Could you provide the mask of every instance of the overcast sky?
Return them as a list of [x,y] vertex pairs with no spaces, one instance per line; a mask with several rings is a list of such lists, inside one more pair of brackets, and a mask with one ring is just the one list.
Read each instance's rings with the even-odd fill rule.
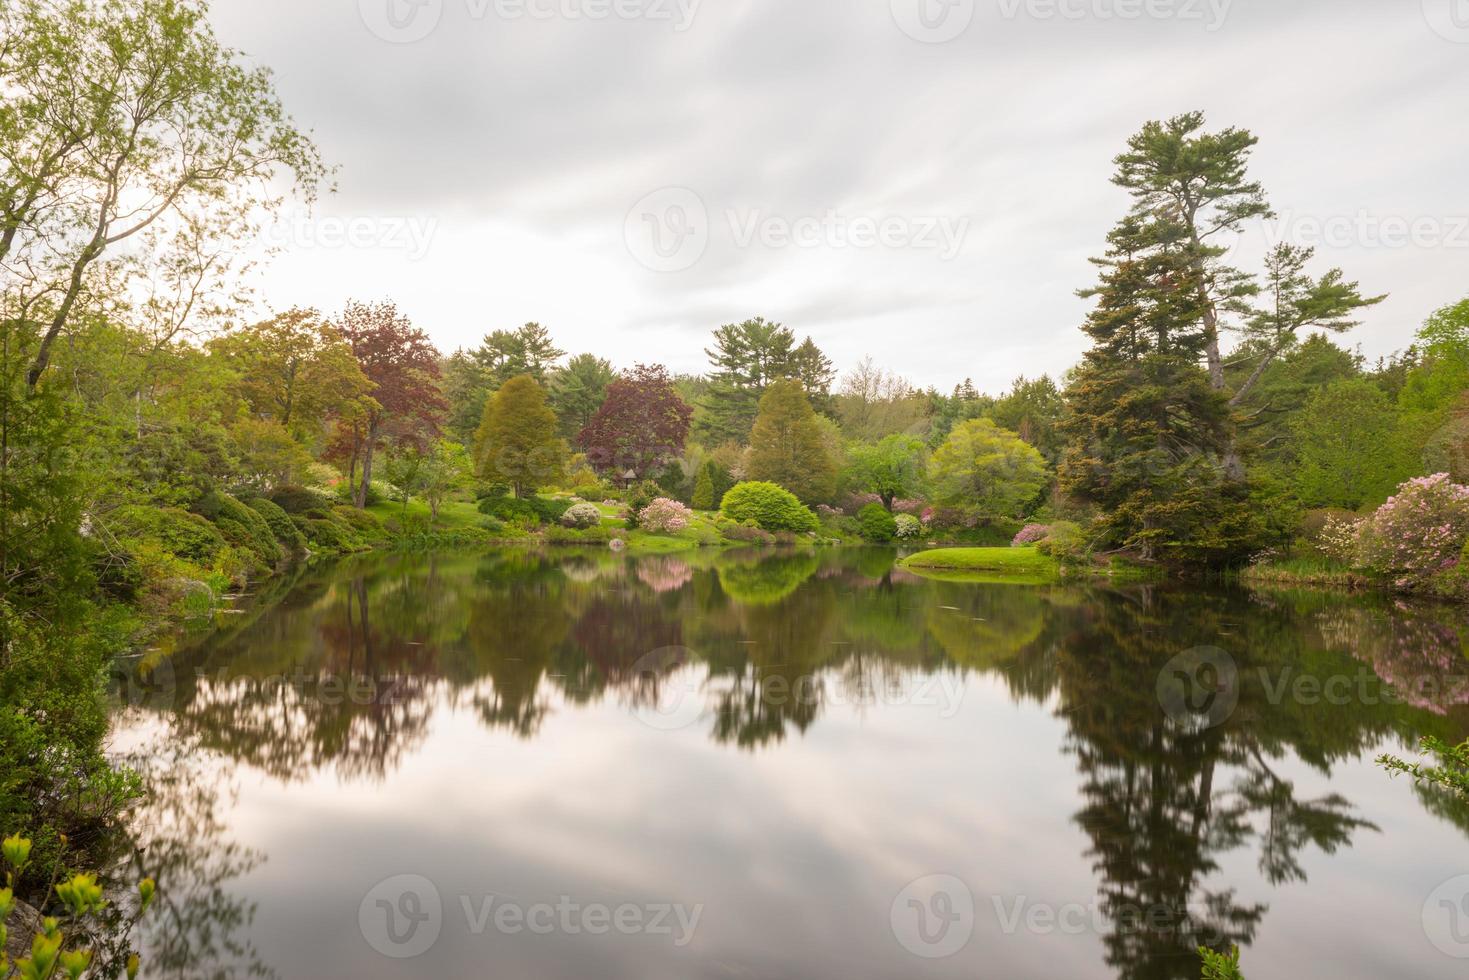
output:
[[282,100],[338,170],[338,192],[307,215],[290,212],[270,236],[282,248],[258,282],[263,303],[339,309],[346,298],[391,298],[446,351],[533,319],[549,327],[562,347],[601,355],[624,367],[639,359],[699,372],[710,329],[759,314],[811,336],[844,370],[865,355],[921,384],[948,388],[966,376],[995,393],[1018,374],[1062,373],[1082,352],[1088,261],[1128,202],[1109,182],[1111,159],[1143,121],[1201,108],[1213,127],[1244,126],[1261,137],[1253,166],[1281,217],[1251,229],[1239,259],[1252,267],[1269,241],[1318,244],[1317,272],[1339,265],[1368,292],[1392,294],[1351,338],[1372,358],[1404,347],[1427,312],[1469,294],[1469,0],[216,0],[214,20],[221,39],[275,70]]

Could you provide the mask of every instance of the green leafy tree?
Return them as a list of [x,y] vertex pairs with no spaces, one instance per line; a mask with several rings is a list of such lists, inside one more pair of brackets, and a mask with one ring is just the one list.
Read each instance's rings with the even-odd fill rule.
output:
[[921,493],[926,481],[929,453],[925,442],[913,436],[896,434],[884,438],[874,445],[858,445],[849,450],[849,462],[844,481],[851,489],[877,494],[886,510],[891,511],[895,499],[915,496]]
[[1048,481],[1047,467],[1040,453],[1013,433],[1001,429],[988,419],[974,419],[957,426],[932,456],[930,478],[936,499],[946,505],[973,509],[985,514],[1018,517],[1026,505],[1034,501]]
[[1297,445],[1295,483],[1302,502],[1309,507],[1335,507],[1353,510],[1386,499],[1399,482],[1396,450],[1397,420],[1391,402],[1378,386],[1365,378],[1341,380],[1317,392],[1294,421],[1293,431]]
[[521,375],[506,382],[486,403],[482,422],[477,432],[474,453],[478,475],[485,479],[504,483],[512,487],[516,496],[521,497],[542,487],[556,484],[562,477],[569,455],[567,443],[559,434],[558,420],[549,406],[546,391],[531,375]]
[[760,402],[758,416],[750,435],[750,448],[744,472],[750,480],[775,483],[788,489],[807,504],[829,500],[835,492],[836,467],[826,435],[798,380],[788,379],[770,384]]
[[691,498],[691,506],[696,510],[709,511],[715,509],[716,505],[713,478],[710,469],[711,464],[707,463],[698,470]]
[[98,4],[48,0],[17,0],[0,8],[4,55],[0,60],[0,87],[5,93],[0,128],[0,264],[6,271],[1,321],[30,323],[35,332],[25,384],[33,391],[49,364],[56,340],[76,317],[102,300],[136,291],[144,301],[130,307],[172,335],[189,319],[208,314],[226,283],[234,242],[254,236],[275,207],[279,179],[286,175],[309,201],[325,173],[310,139],[292,125],[273,91],[269,74],[217,43],[201,0],[127,0]]
[[1032,381],[1022,376],[1017,378],[1007,394],[995,400],[985,413],[1002,428],[1015,432],[1024,440],[1038,449],[1051,465],[1059,460],[1061,442],[1057,425],[1064,412],[1064,401],[1056,384],[1046,375]]
[[485,336],[478,346],[468,351],[458,351],[448,359],[444,367],[447,378],[446,389],[451,399],[450,431],[466,440],[481,418],[487,398],[511,378],[528,373],[539,383],[546,384],[553,365],[566,353],[555,346],[546,327],[530,321],[514,331],[496,330]]

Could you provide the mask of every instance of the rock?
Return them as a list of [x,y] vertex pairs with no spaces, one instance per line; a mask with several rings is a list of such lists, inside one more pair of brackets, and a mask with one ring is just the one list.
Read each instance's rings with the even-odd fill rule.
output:
[[12,962],[18,959],[29,957],[34,936],[40,931],[41,916],[35,908],[17,898],[11,913],[6,922],[8,933],[6,950]]

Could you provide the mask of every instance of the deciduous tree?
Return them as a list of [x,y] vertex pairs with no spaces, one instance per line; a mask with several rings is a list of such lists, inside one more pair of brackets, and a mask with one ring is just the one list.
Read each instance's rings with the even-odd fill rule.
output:
[[561,480],[569,453],[565,440],[560,437],[556,416],[549,406],[545,389],[531,375],[522,375],[509,380],[486,402],[483,419],[476,436],[474,455],[477,471],[483,478],[511,485],[517,498]]
[[808,505],[829,500],[835,492],[836,462],[832,457],[826,435],[798,380],[786,379],[771,384],[760,401],[759,412],[750,436],[750,448],[745,467],[745,478],[752,481],[774,483],[786,488]]
[[598,472],[620,474],[629,470],[639,479],[649,479],[682,450],[686,441],[693,409],[680,398],[666,369],[660,365],[640,365],[608,385],[605,400],[577,440]]

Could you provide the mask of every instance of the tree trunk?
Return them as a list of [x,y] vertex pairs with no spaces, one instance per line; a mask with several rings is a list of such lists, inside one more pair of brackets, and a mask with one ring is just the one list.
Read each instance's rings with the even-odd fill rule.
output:
[[378,429],[378,423],[375,419],[368,423],[366,440],[363,452],[362,478],[360,485],[357,489],[354,502],[357,509],[366,509],[368,492],[370,485],[374,452]]

